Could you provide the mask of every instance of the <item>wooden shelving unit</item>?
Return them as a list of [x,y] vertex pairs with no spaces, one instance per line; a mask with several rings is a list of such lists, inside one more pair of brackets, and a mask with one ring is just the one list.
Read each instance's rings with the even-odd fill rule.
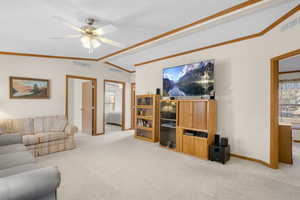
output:
[[137,95],[136,98],[136,108],[135,106],[136,112],[135,110],[136,114],[135,124],[136,122],[135,138],[140,139],[151,142],[157,142],[159,139],[159,102],[160,96],[158,95]]

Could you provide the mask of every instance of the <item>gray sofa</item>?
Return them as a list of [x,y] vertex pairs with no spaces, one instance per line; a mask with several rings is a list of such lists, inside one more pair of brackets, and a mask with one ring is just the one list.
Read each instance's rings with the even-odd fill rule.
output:
[[57,200],[56,191],[59,186],[60,182],[60,173],[56,167],[40,168],[37,163],[32,153],[28,152],[25,147],[22,143],[22,136],[17,134],[1,135],[0,133],[0,200]]

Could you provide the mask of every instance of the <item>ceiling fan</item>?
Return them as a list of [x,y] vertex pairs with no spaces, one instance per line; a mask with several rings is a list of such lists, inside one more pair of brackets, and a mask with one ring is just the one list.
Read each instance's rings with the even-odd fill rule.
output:
[[117,31],[117,28],[111,24],[102,26],[103,27],[95,28],[94,24],[96,20],[93,18],[87,18],[86,21],[86,25],[85,25],[80,28],[68,22],[64,19],[60,17],[56,16],[54,18],[62,22],[69,27],[78,32],[80,34],[68,35],[61,37],[53,37],[50,39],[59,39],[76,38],[80,38],[81,43],[83,47],[89,49],[89,53],[90,55],[92,54],[94,49],[98,48],[102,43],[121,48],[124,48],[124,45],[118,42],[112,40],[105,37],[103,37],[103,35]]

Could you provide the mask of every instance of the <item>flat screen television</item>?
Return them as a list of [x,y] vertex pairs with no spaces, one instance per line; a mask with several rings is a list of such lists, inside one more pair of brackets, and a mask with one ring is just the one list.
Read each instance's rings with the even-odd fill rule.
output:
[[206,60],[208,61],[203,61],[195,63],[178,66],[174,67],[166,68],[163,71],[163,96],[175,97],[182,96],[196,96],[207,97],[214,96],[214,60]]

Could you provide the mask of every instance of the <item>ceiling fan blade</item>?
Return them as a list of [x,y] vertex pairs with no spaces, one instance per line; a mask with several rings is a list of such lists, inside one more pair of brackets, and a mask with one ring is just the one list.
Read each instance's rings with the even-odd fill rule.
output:
[[53,16],[54,18],[55,19],[63,23],[68,26],[74,30],[79,32],[84,33],[84,32],[85,31],[80,28],[70,23],[66,20],[61,17],[57,16]]
[[103,43],[111,45],[116,47],[123,48],[124,48],[124,45],[120,43],[109,39],[104,37],[97,37],[98,40]]
[[114,26],[110,24],[111,25],[106,25],[99,28],[94,31],[97,35],[103,35],[109,33],[111,33],[117,31],[117,28]]
[[65,39],[78,38],[82,36],[81,34],[76,34],[78,35],[68,35],[60,37],[52,37],[49,39]]

